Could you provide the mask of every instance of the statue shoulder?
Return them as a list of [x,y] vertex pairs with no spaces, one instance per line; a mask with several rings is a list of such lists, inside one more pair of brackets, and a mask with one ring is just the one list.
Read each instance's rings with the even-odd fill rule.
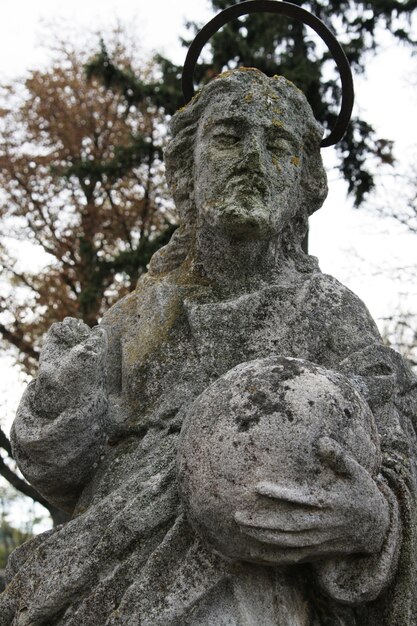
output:
[[332,276],[316,272],[308,278],[302,291],[302,300],[301,304],[309,317],[311,322],[323,336],[323,340],[331,343],[335,352],[342,358],[353,352],[361,349],[370,344],[381,343],[382,340],[376,324],[366,306],[358,296]]
[[136,324],[140,315],[140,311],[158,287],[164,286],[167,281],[158,277],[153,277],[148,274],[144,274],[139,280],[135,289],[120,299],[104,314],[100,324],[107,332],[111,336],[119,337],[127,331],[132,323]]
[[104,314],[100,324],[102,326],[109,332],[120,332],[129,320],[136,314],[138,295],[136,289],[122,298],[118,301]]

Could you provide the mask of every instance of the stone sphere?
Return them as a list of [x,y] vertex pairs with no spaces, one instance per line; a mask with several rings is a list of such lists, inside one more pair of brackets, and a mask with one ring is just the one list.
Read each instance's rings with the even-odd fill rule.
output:
[[178,470],[180,490],[189,522],[211,549],[228,559],[272,563],[266,547],[242,534],[236,521],[240,511],[266,511],[275,504],[270,499],[259,494],[258,484],[271,483],[288,489],[300,487],[312,497],[336,481],[335,471],[317,455],[317,442],[324,437],[330,437],[374,477],[380,470],[380,452],[378,435],[370,407],[346,377],[303,360],[283,357],[270,357],[240,364],[219,378],[196,399],[187,411],[182,430],[178,456]]

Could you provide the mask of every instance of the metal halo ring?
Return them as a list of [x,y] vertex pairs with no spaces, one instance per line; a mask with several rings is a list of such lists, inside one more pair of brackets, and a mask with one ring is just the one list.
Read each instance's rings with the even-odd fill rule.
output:
[[222,27],[234,19],[244,15],[263,12],[268,13],[275,13],[293,18],[312,28],[321,38],[325,42],[335,61],[340,74],[342,86],[342,99],[341,108],[334,127],[328,136],[322,140],[321,147],[327,147],[335,144],[344,136],[351,117],[354,97],[353,79],[349,63],[341,46],[334,35],[322,21],[314,15],[298,6],[289,2],[273,0],[247,0],[222,11],[206,24],[195,38],[188,51],[182,73],[182,86],[185,103],[189,102],[195,93],[193,81],[195,68],[202,49],[212,36]]

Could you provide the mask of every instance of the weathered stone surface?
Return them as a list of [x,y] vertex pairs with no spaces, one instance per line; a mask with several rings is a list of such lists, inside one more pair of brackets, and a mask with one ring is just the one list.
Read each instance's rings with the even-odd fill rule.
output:
[[[205,390],[191,405],[183,425],[179,453],[179,481],[187,515],[203,541],[219,553],[235,561],[243,560],[262,564],[285,565],[304,561],[314,545],[314,556],[318,561],[332,554],[350,553],[355,542],[359,553],[379,552],[389,523],[384,497],[373,489],[373,482],[379,478],[381,459],[377,431],[370,407],[345,377],[300,359],[270,357],[240,364],[222,376]],[[357,490],[335,478],[335,473],[344,476],[356,476]],[[334,544],[329,540],[333,525],[342,531]],[[364,519],[362,511],[368,511],[369,519]],[[374,518],[379,522],[374,529]]]
[[321,273],[315,260],[300,251],[308,216],[320,207],[326,194],[326,179],[320,157],[321,131],[303,95],[283,77],[269,79],[254,70],[239,70],[216,79],[172,119],[172,139],[166,153],[167,173],[182,223],[170,243],[153,257],[149,272],[134,292],[115,305],[93,331],[73,319],[52,327],[45,344],[38,378],[24,394],[12,432],[13,448],[22,471],[47,498],[74,514],[72,520],[19,548],[9,561],[7,590],[0,596],[0,626],[117,626],[121,625],[232,626],[414,626],[417,622],[416,593],[416,381],[400,356],[383,345],[369,313],[358,298],[334,279]]

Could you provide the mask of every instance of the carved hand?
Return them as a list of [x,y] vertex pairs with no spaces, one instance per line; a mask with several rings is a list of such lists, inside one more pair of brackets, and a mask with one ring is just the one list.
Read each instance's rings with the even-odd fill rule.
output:
[[107,347],[107,339],[104,330],[98,327],[91,329],[81,321],[73,318],[65,318],[63,322],[53,324],[47,333],[44,347],[41,354],[39,372],[35,384],[33,403],[35,410],[42,415],[51,419],[56,417],[65,410],[81,406],[99,392],[102,396],[104,389],[105,368],[104,363]]
[[381,549],[389,524],[388,504],[371,475],[332,439],[325,437],[318,441],[317,453],[325,467],[330,468],[334,475],[334,481],[330,481],[325,488],[320,486],[318,481],[314,489],[299,487],[286,487],[278,483],[261,482],[256,485],[256,492],[259,497],[259,507],[254,512],[238,511],[234,517],[241,532],[271,548],[275,564],[294,563],[347,554],[374,554]]

